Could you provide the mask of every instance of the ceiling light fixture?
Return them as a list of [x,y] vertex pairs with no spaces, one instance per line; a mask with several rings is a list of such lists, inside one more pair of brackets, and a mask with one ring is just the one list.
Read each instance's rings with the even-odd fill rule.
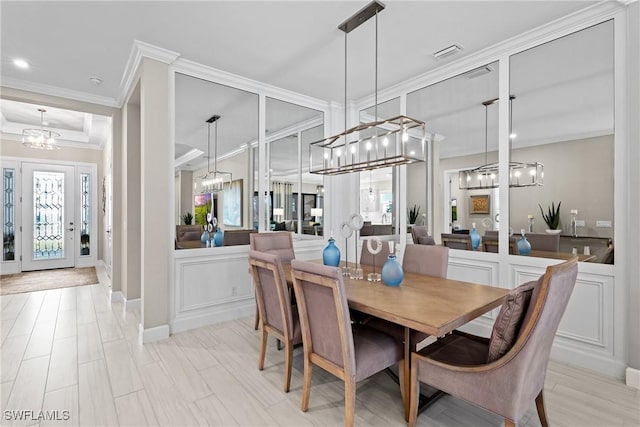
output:
[[[333,175],[355,172],[424,161],[426,152],[425,147],[425,123],[403,115],[380,121],[378,114],[378,13],[386,8],[383,3],[374,0],[340,25],[339,29],[344,32],[345,58],[345,83],[344,99],[345,113],[344,122],[345,132],[311,143],[309,153],[309,171],[314,174]],[[347,129],[347,35],[372,17],[375,17],[375,81],[374,120]]]
[[101,85],[103,81],[100,78],[96,77],[90,77],[89,80],[92,85],[97,86]]
[[29,148],[49,150],[60,149],[56,142],[56,138],[60,137],[59,133],[44,129],[44,114],[47,110],[40,108],[36,111],[39,111],[41,116],[40,129],[24,129],[22,132],[22,144]]
[[453,55],[461,51],[463,49],[462,48],[459,44],[455,43],[454,44],[432,54],[437,59],[442,59]]
[[[481,103],[485,108],[485,161],[484,165],[472,169],[462,170],[459,173],[459,188],[468,190],[475,189],[497,188],[499,185],[499,163],[487,163],[488,151],[488,107],[496,103],[500,100],[496,98]],[[509,187],[519,187],[542,186],[544,174],[543,169],[543,164],[536,162],[529,163],[515,162],[509,162]],[[515,95],[509,96],[510,118],[509,128],[510,132],[510,141],[516,135],[512,131],[512,106]]]
[[[218,115],[214,115],[206,121],[208,130],[207,141],[207,147],[208,151],[207,162],[207,171],[196,179],[196,193],[213,193],[223,191],[225,186],[229,186],[232,180],[232,174],[228,172],[217,171],[217,142],[218,120],[222,117]],[[211,150],[211,123],[215,124],[214,143],[214,167],[213,172],[210,168]]]
[[30,64],[25,60],[20,58],[17,58],[13,60],[14,67],[15,66],[21,69],[26,69],[30,68]]

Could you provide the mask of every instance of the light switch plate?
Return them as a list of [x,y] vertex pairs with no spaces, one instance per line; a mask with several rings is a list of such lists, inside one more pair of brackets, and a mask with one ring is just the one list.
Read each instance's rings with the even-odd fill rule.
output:
[[579,227],[585,227],[586,225],[585,220],[576,220],[576,226]]
[[611,221],[605,220],[597,220],[596,223],[596,227],[600,227],[609,228],[611,227]]

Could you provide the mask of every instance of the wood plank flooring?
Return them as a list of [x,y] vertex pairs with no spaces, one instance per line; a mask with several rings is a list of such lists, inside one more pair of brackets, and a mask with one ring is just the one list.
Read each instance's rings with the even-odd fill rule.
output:
[[[290,393],[282,393],[284,353],[276,350],[275,342],[269,343],[264,371],[257,370],[259,336],[253,329],[253,317],[241,319],[178,334],[158,343],[140,345],[137,336],[139,313],[123,311],[123,303],[109,303],[108,284],[104,271],[98,271],[101,284],[4,296],[0,297],[1,321],[0,424],[5,425],[115,425],[312,426],[339,426],[344,424],[344,384],[318,368],[314,369],[309,412],[301,413],[302,367],[301,349],[295,349]],[[625,386],[621,381],[578,368],[551,362],[545,386],[548,417],[553,426],[640,426],[640,391]],[[357,385],[356,426],[404,426],[403,408],[398,387],[384,372]],[[502,418],[446,395],[418,417],[418,426],[502,426]],[[68,412],[67,420],[7,420],[5,410],[51,411]],[[540,426],[533,404],[519,425],[529,427]]]

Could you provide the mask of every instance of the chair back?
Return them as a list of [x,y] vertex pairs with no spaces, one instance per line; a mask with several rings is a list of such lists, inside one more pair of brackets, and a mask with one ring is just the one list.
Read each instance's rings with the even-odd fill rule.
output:
[[297,300],[305,354],[315,363],[340,377],[340,371],[346,377],[355,376],[355,354],[348,305],[342,276],[338,268],[297,260],[292,260],[291,264],[295,295]]
[[275,329],[284,336],[293,339],[293,316],[291,303],[285,276],[281,262],[277,255],[253,250],[249,250],[249,263],[255,286],[258,309],[261,319],[265,326]]
[[419,238],[424,236],[428,236],[427,226],[418,226],[414,225],[411,229],[411,233],[414,245],[415,244],[419,244]]
[[187,241],[199,241],[203,232],[203,225],[176,225],[176,242]]
[[[494,237],[493,233],[487,235],[487,232],[482,239],[482,246],[484,251],[487,252],[498,253],[499,246],[497,232]],[[517,245],[517,237],[509,237],[509,254],[518,254]]]
[[552,345],[560,322],[567,306],[575,285],[578,271],[577,256],[563,263],[547,267],[545,274],[539,279],[533,290],[532,296],[515,344],[502,358],[497,360],[506,370],[505,375],[511,378],[518,378],[517,384],[518,390],[512,394],[513,398],[511,405],[515,405],[516,413],[524,413],[543,387]]
[[255,230],[245,230],[240,229],[236,230],[224,230],[224,246],[249,245],[250,243],[250,235],[258,232]]
[[374,256],[368,249],[367,244],[367,240],[363,240],[362,245],[360,261],[360,264],[380,266],[387,260],[390,253],[389,249],[389,245],[387,241],[382,241],[382,249],[379,253]]
[[448,267],[449,247],[430,245],[407,245],[405,249],[403,260],[403,271],[442,278],[446,278]]
[[277,255],[282,263],[290,263],[295,257],[293,246],[291,233],[286,231],[282,231],[278,232],[252,233],[249,235],[250,239],[250,249]]
[[471,236],[467,234],[442,233],[441,235],[442,245],[450,248],[455,249],[472,250]]
[[559,252],[560,242],[560,235],[556,234],[538,233],[526,233],[525,236],[529,242],[532,250],[546,251],[551,252]]

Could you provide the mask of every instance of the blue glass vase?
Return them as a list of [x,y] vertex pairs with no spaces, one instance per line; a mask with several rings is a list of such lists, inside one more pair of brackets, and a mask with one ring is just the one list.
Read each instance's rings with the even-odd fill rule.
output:
[[328,241],[328,245],[324,248],[323,253],[323,264],[329,266],[337,267],[340,263],[340,256],[341,256],[339,248],[335,244],[335,240],[331,237]]
[[520,240],[518,240],[517,245],[518,254],[523,255],[527,255],[529,254],[531,250],[531,246],[525,236],[524,230],[522,230],[522,236]]
[[388,286],[398,286],[402,283],[404,275],[401,265],[394,254],[390,254],[387,260],[383,266],[381,274],[383,283]]
[[213,240],[213,246],[218,247],[223,246],[224,240],[223,236],[223,232],[219,229],[214,233]]
[[208,246],[209,238],[209,234],[207,230],[206,230],[202,233],[201,237],[201,241],[204,247],[206,247]]
[[472,229],[470,233],[471,242],[472,248],[473,250],[477,250],[479,246],[480,242],[481,239],[479,234],[476,229],[475,223],[472,223]]

